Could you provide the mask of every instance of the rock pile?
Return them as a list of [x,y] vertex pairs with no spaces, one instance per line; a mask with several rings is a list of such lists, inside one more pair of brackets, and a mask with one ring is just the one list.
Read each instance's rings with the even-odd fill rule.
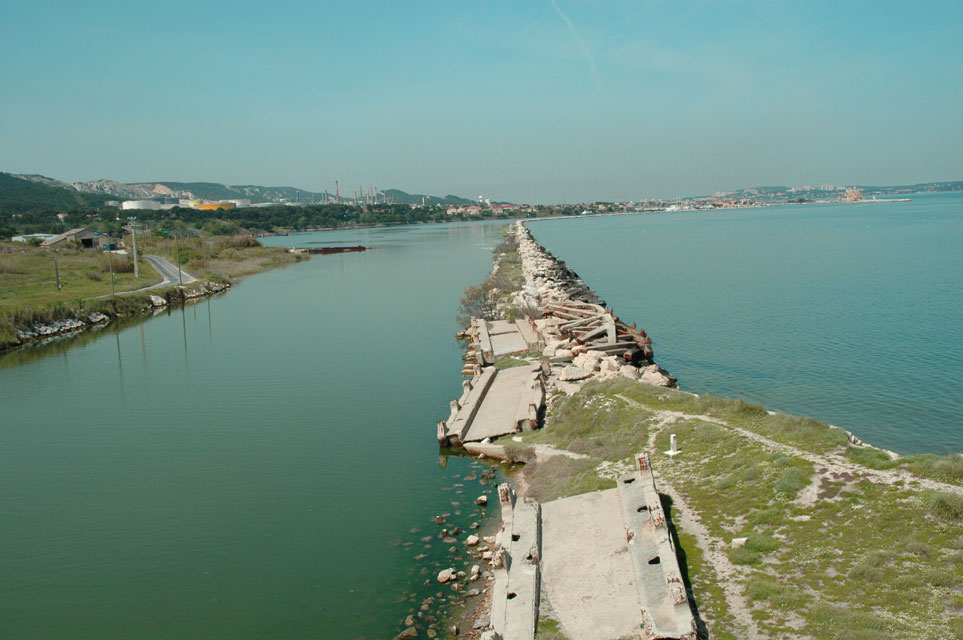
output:
[[[645,339],[645,331],[625,326],[602,308],[604,304],[573,271],[537,243],[528,229],[520,222],[515,222],[511,231],[515,235],[526,283],[524,290],[515,295],[515,304],[522,308],[538,308],[547,316],[533,321],[545,345],[542,354],[561,369],[553,375],[558,381],[579,383],[593,379],[609,380],[620,376],[658,386],[677,387],[677,379],[652,362],[651,340]],[[612,344],[595,347],[583,343],[588,335],[599,335],[602,330],[586,332],[573,332],[565,327],[575,325],[587,326],[590,321],[571,320],[576,316],[556,313],[563,308],[557,305],[575,302],[599,305],[595,310],[612,326]]]
[[526,284],[524,289],[521,293],[522,303],[537,304],[561,300],[576,300],[594,304],[605,304],[581,279],[577,274],[562,261],[556,258],[536,242],[527,228],[520,222],[514,222],[512,228],[518,242],[518,252],[522,262],[522,269]]

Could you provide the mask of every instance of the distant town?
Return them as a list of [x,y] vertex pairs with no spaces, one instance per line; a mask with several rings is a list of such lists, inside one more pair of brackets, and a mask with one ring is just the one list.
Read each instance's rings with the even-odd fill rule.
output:
[[150,228],[166,228],[180,225],[213,234],[240,233],[266,234],[342,227],[509,218],[722,210],[792,204],[855,202],[896,199],[913,193],[963,191],[963,181],[939,182],[897,186],[823,185],[817,186],[767,186],[672,199],[653,198],[624,201],[601,201],[565,204],[512,203],[481,195],[471,198],[454,195],[411,194],[397,189],[362,187],[346,190],[335,180],[332,189],[316,192],[292,187],[236,186],[205,182],[169,182],[125,183],[109,180],[67,183],[43,175],[0,173],[0,238],[35,239],[43,242],[68,230],[86,227],[117,236],[124,221],[135,217]]

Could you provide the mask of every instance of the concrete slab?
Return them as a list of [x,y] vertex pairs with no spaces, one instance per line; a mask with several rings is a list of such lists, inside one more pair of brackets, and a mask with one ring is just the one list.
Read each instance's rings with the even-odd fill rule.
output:
[[541,524],[540,506],[536,501],[529,499],[516,500],[509,485],[503,484],[498,487],[502,519],[502,526],[496,537],[496,557],[493,564],[495,577],[492,594],[491,625],[497,637],[506,640],[534,640],[535,628],[538,617],[540,590]]
[[517,432],[520,420],[529,417],[529,404],[544,400],[544,390],[532,388],[533,378],[540,369],[539,365],[508,368],[500,371],[488,387],[484,398],[473,417],[468,428],[461,437],[462,442],[479,441]]
[[628,548],[617,490],[613,489],[549,502],[542,505],[542,558],[541,565],[543,589],[552,605],[563,631],[570,637],[582,640],[612,640],[625,637],[638,637],[641,631],[638,598],[636,592],[634,572]]
[[536,348],[540,341],[539,335],[535,328],[530,325],[526,319],[519,319],[514,322],[518,330],[518,331],[527,344],[530,350]]
[[489,335],[493,336],[508,333],[512,333],[517,331],[517,328],[514,323],[506,320],[496,320],[492,321],[489,321],[490,327],[488,330]]
[[491,338],[492,349],[495,359],[508,355],[528,352],[529,346],[522,335],[513,324],[513,331],[492,335]]
[[617,491],[629,543],[629,551],[635,576],[643,626],[652,638],[695,638],[695,624],[687,598],[678,563],[647,456],[640,456],[636,471],[619,478]]
[[443,432],[439,434],[439,441],[444,436],[455,436],[458,440],[463,440],[481,407],[489,389],[496,377],[497,371],[492,367],[486,367],[462,396],[464,401],[456,403],[453,407],[453,414],[449,420],[440,425]]

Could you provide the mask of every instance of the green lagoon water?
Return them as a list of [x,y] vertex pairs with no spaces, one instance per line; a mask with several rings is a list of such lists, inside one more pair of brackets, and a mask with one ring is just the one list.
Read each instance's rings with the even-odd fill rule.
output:
[[[448,559],[431,518],[442,511],[463,527],[483,513],[471,503],[487,487],[464,477],[480,469],[478,462],[454,457],[441,469],[434,422],[448,414],[448,401],[460,393],[461,349],[454,340],[456,305],[464,287],[487,275],[501,224],[463,224],[330,232],[267,239],[270,244],[342,243],[375,246],[371,252],[326,256],[250,278],[226,295],[133,324],[0,359],[0,638],[385,638],[395,636],[404,617],[435,587],[420,586]],[[733,395],[849,427],[870,442],[902,451],[955,451],[963,449],[961,363],[963,197],[918,195],[911,203],[792,207],[712,213],[669,214],[537,222],[531,226],[537,238],[576,269],[626,321],[638,321],[653,337],[657,360],[693,391]]]
[[271,244],[342,243],[375,246],[369,252],[326,256],[249,278],[226,295],[125,328],[104,330],[99,338],[7,355],[0,364],[0,638],[392,638],[423,595],[420,585],[446,558],[436,537],[427,550],[420,537],[438,534],[432,515],[450,511],[450,522],[465,527],[480,515],[473,498],[491,488],[463,478],[481,463],[455,457],[441,470],[434,422],[448,415],[448,402],[460,394],[461,349],[454,340],[456,307],[463,287],[486,276],[501,225],[465,224],[335,232],[268,239]]
[[537,240],[566,262],[628,323],[636,322],[652,336],[656,361],[679,378],[681,389],[741,397],[776,410],[811,416],[851,430],[869,443],[904,453],[950,453],[963,451],[963,194],[917,194],[908,202],[792,206],[730,211],[600,217],[536,222],[529,226]]

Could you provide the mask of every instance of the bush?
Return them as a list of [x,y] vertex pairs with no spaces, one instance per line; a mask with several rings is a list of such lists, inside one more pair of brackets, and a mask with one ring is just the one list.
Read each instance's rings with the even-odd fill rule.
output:
[[956,521],[963,520],[963,496],[937,491],[933,491],[925,494],[924,499],[928,512],[940,519]]

